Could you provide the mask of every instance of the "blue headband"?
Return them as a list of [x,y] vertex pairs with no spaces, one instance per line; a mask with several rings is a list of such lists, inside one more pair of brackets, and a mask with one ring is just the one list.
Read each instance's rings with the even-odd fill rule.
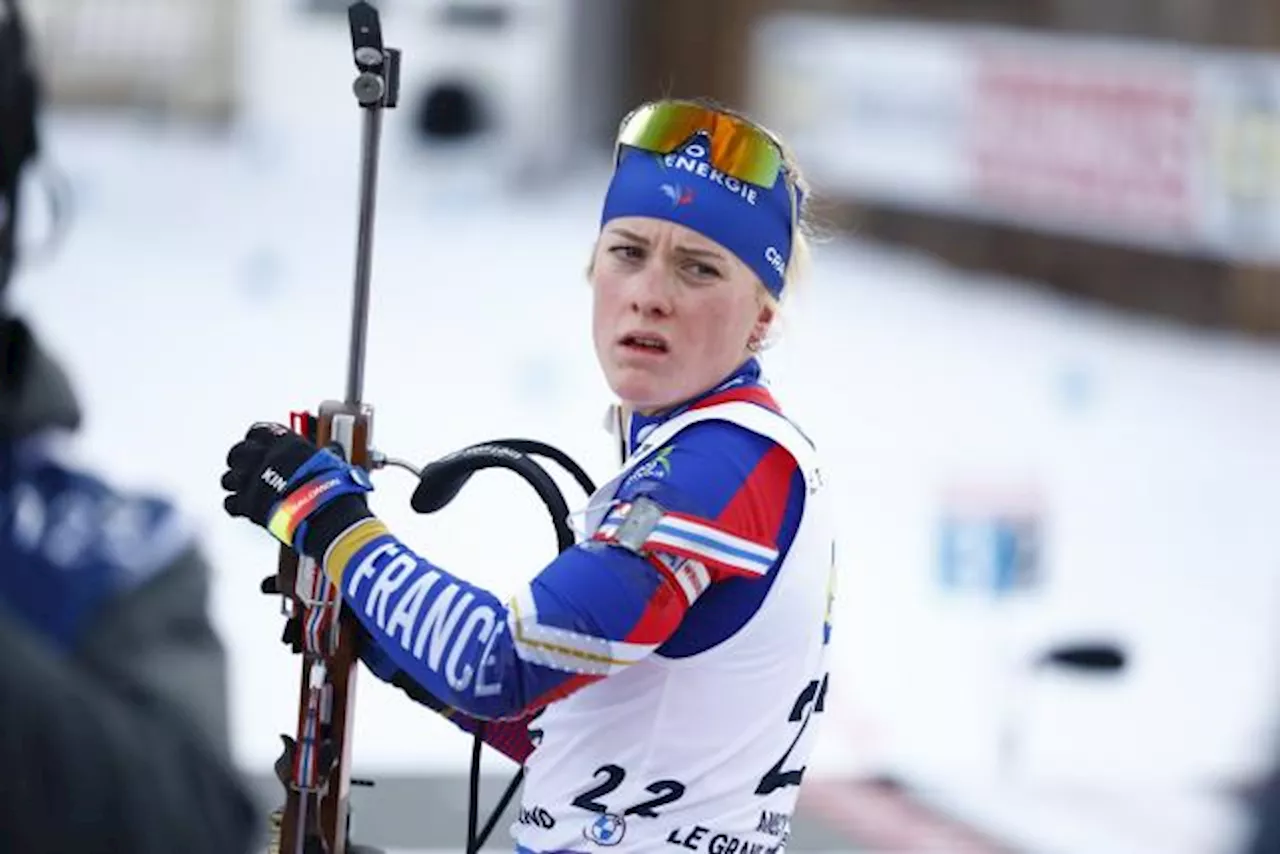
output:
[[605,198],[600,226],[604,227],[611,219],[633,216],[657,218],[681,224],[724,246],[755,272],[773,298],[781,298],[786,267],[792,253],[792,206],[785,177],[781,175],[772,188],[767,189],[726,176],[707,161],[707,146],[697,136],[678,151],[664,156],[625,146]]

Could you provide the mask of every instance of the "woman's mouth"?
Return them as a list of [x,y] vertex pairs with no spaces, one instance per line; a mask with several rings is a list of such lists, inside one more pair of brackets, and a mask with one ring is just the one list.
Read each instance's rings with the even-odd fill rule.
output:
[[662,336],[652,333],[635,332],[624,335],[619,339],[619,344],[630,351],[655,354],[668,352],[669,344]]

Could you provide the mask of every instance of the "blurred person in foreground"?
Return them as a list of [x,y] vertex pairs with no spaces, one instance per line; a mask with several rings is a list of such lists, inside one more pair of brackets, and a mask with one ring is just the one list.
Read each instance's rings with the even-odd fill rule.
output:
[[1251,799],[1250,808],[1254,822],[1244,854],[1280,854],[1280,763],[1276,763],[1256,797]]
[[[540,570],[507,602],[428,561],[395,536],[367,507],[368,474],[279,424],[257,423],[230,449],[223,481],[228,513],[251,521],[323,566],[372,640],[361,657],[378,677],[399,685],[470,731],[483,719],[486,741],[526,767],[521,811],[513,830],[518,852],[667,850],[776,851],[783,847],[827,691],[826,655],[835,566],[829,499],[813,445],[782,411],[762,377],[759,355],[806,258],[805,189],[796,164],[773,134],[741,116],[700,100],[643,104],[623,120],[588,275],[593,297],[593,335],[598,362],[618,400],[609,413],[622,467],[586,504],[582,539]],[[481,536],[501,535],[504,520],[496,517]]]
[[0,768],[7,779],[0,787],[0,852],[240,854],[254,843],[256,809],[229,758],[225,655],[206,614],[209,572],[189,532],[170,503],[155,497],[120,494],[92,472],[68,462],[63,442],[78,425],[80,412],[64,373],[35,340],[29,327],[6,310],[3,290],[15,268],[21,177],[36,153],[38,87],[30,47],[14,0],[0,0]]

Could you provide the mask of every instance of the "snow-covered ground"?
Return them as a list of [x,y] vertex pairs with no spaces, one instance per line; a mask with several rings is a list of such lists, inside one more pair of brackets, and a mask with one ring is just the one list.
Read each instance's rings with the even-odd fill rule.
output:
[[[836,619],[833,693],[811,775],[829,777],[891,768],[978,792],[1001,785],[1169,795],[1193,803],[1197,792],[1260,775],[1276,754],[1280,558],[1280,347],[1124,318],[988,277],[961,274],[925,257],[846,238],[819,246],[815,274],[792,306],[781,344],[765,357],[779,397],[823,448],[841,505],[842,571]],[[89,414],[81,445],[123,484],[172,492],[200,527],[217,572],[213,608],[231,654],[236,757],[248,768],[266,769],[295,716],[297,666],[280,645],[277,603],[256,593],[277,552],[267,536],[222,515],[217,481],[225,452],[249,424],[343,394],[355,234],[356,121],[343,64],[329,115],[290,131],[281,115],[253,109],[237,132],[224,137],[123,118],[54,115],[46,134],[75,191],[76,221],[62,252],[21,276],[12,295],[71,368]],[[564,447],[600,479],[611,465],[600,417],[609,399],[590,352],[585,269],[605,176],[599,155],[585,155],[579,171],[551,183],[509,193],[465,158],[422,160],[405,146],[400,114],[389,115],[379,202],[366,397],[375,406],[375,446],[419,462],[481,439],[523,434]],[[407,474],[381,473],[376,508],[429,557],[475,581],[504,591],[522,582],[555,552],[543,509],[525,488],[500,474],[479,477],[438,519],[412,515]],[[1041,586],[1000,602],[980,590],[946,591],[938,583],[938,518],[955,491],[1036,508],[1042,523]],[[470,744],[450,727],[367,677],[360,682],[356,763],[374,770],[463,770]],[[1113,681],[1033,672],[1028,663],[1047,643],[1102,634],[1126,643],[1131,666]],[[1012,732],[1019,747],[1013,767],[1000,770],[997,745]],[[1191,817],[1210,836],[1230,823]]]

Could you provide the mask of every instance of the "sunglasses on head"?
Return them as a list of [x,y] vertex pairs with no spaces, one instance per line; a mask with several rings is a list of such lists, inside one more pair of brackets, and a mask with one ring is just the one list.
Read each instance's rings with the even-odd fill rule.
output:
[[663,155],[673,152],[700,131],[709,139],[709,162],[723,173],[769,190],[787,170],[780,142],[764,129],[742,118],[697,102],[681,100],[664,100],[643,104],[622,119],[617,137],[617,146],[624,145]]

